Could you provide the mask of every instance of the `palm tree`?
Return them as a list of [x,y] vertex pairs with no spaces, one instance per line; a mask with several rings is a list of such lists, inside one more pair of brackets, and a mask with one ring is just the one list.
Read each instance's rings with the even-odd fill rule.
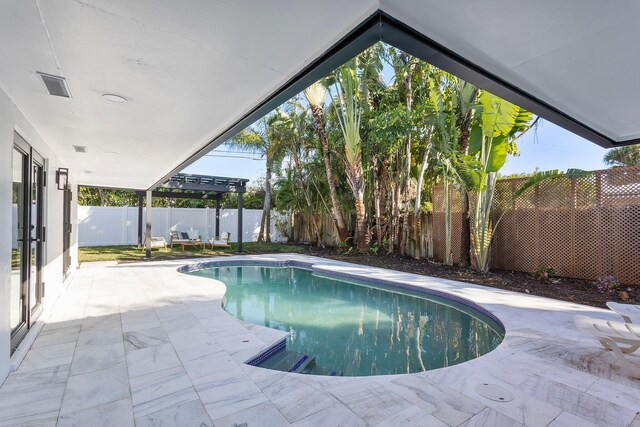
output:
[[336,187],[331,167],[329,152],[329,147],[326,132],[326,123],[324,117],[325,112],[324,108],[327,91],[326,87],[320,82],[317,82],[305,89],[304,94],[310,106],[316,125],[316,131],[321,143],[326,175],[331,202],[331,209],[334,221],[339,235],[340,241],[345,242],[348,236],[347,226],[341,211],[336,191]]
[[258,238],[258,242],[270,242],[271,216],[271,185],[273,168],[279,164],[284,156],[282,152],[282,148],[272,141],[269,137],[269,128],[268,117],[265,116],[251,127],[242,131],[231,140],[230,147],[246,151],[253,151],[258,153],[265,158],[266,165],[265,180],[264,186],[265,190],[263,209],[263,213]]
[[358,251],[367,251],[369,244],[369,236],[364,203],[365,185],[362,160],[362,144],[360,130],[362,111],[359,104],[359,81],[356,70],[354,61],[340,68],[336,73],[336,87],[334,105],[337,110],[337,114],[344,141],[345,159],[345,170],[348,183],[355,200],[356,222],[355,232],[356,236],[356,244]]
[[614,148],[608,151],[603,158],[604,163],[611,167],[619,167],[640,166],[640,143],[635,145],[631,145]]

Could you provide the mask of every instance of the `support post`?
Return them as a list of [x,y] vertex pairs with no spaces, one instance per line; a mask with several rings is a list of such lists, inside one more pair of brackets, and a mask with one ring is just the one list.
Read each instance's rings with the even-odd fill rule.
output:
[[238,252],[242,252],[243,229],[242,225],[243,221],[243,193],[238,193],[238,215],[237,213],[238,219],[238,241],[237,239],[238,245]]
[[220,237],[219,229],[220,223],[220,196],[217,196],[216,200],[215,213],[215,238],[217,241]]
[[146,195],[146,223],[145,244],[146,250],[145,254],[145,258],[150,259],[151,257],[151,218],[152,196],[152,192],[149,190]]
[[143,218],[142,220],[143,212],[143,197],[144,197],[142,193],[138,193],[138,221],[137,246],[139,250],[140,248],[141,250],[143,241],[142,238],[142,226]]

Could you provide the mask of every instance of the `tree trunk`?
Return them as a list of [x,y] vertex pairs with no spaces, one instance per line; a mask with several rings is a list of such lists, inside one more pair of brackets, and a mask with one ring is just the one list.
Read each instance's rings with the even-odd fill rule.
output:
[[427,136],[427,141],[423,158],[417,181],[417,192],[414,207],[414,239],[416,247],[414,253],[414,258],[418,259],[422,257],[422,254],[420,248],[420,240],[421,218],[420,214],[422,190],[424,185],[424,177],[428,165],[431,146],[431,140],[434,128],[433,124],[429,130]]
[[374,209],[375,215],[376,237],[378,248],[379,250],[382,246],[382,233],[381,216],[380,195],[380,191],[378,159],[372,155],[371,162],[372,162],[373,182]]
[[326,174],[329,190],[332,207],[331,207],[334,222],[341,242],[345,242],[348,237],[348,233],[347,226],[341,211],[337,196],[335,183],[331,167],[328,143],[326,135],[324,116],[324,108],[317,106],[311,106],[312,113],[316,122],[318,135],[321,143]]
[[461,185],[461,213],[462,215],[461,232],[460,261],[459,263],[460,267],[469,267],[471,264],[471,233],[469,209],[469,196],[467,190]]
[[271,226],[271,177],[272,173],[270,160],[267,165],[266,175],[265,182],[265,198],[264,202],[263,211],[265,215],[264,228],[265,242],[270,244],[271,240],[270,228]]
[[260,243],[264,242],[264,233],[263,235],[265,220],[265,211],[263,206],[263,209],[261,217],[259,233],[258,235],[257,242]]
[[366,216],[364,198],[364,192],[365,186],[361,159],[359,159],[353,164],[347,164],[346,171],[347,179],[353,194],[355,200],[356,222],[355,232],[356,236],[356,247],[359,252],[364,252],[368,250],[369,246],[369,237],[368,228],[366,220]]
[[[404,186],[403,190],[404,196],[404,206],[402,230],[402,236],[400,244],[400,251],[401,255],[405,255],[410,231],[409,228],[409,204],[410,196],[411,162],[411,154],[412,136],[410,130],[407,135],[405,150],[405,155]],[[410,63],[409,55],[403,54],[403,62],[406,67],[404,82],[406,94],[406,103],[407,111],[411,114],[413,101],[412,84],[412,75],[413,67]]]

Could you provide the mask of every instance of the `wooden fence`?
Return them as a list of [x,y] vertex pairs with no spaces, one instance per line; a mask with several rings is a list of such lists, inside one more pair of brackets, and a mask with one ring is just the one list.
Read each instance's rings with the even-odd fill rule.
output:
[[[605,274],[612,274],[621,282],[627,284],[640,284],[640,167],[595,170],[590,177],[577,179],[560,178],[542,182],[515,199],[512,194],[527,178],[499,180],[496,184],[493,215],[494,220],[503,215],[494,237],[492,255],[492,268],[531,272],[542,266],[553,268],[561,276],[593,280]],[[442,186],[432,189],[434,258],[443,262],[445,253],[444,228],[444,202]],[[453,190],[451,199],[452,225],[452,242],[454,262],[459,262],[462,220],[460,206],[460,192]]]

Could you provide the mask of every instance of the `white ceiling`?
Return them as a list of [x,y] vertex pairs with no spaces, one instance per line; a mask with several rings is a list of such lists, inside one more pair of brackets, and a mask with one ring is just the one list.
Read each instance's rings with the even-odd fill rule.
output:
[[[145,0],[5,0],[0,7],[0,85],[21,109],[31,124],[78,176],[81,184],[146,189],[258,104],[379,8],[481,67],[617,140],[640,137],[637,102],[640,98],[640,2],[629,0],[606,2],[591,0],[488,0],[476,3],[463,0],[271,0],[267,1]],[[72,94],[71,100],[47,95],[36,71],[65,76]],[[114,105],[100,96],[106,92],[127,96],[129,103]],[[73,144],[87,146],[88,154],[74,153]]]
[[[378,9],[380,3],[374,0],[270,1],[142,0],[9,0],[0,4],[0,84],[43,138],[67,163],[82,184],[146,189],[269,95]],[[48,95],[36,71],[65,76],[73,97],[68,99]],[[130,99],[126,104],[111,103],[101,97],[104,92],[120,94]],[[73,144],[87,146],[87,154],[75,153]]]
[[381,9],[411,27],[470,61],[617,141],[622,141],[640,137],[640,118],[638,111],[640,96],[640,2],[633,0],[603,1],[599,0],[489,0],[479,1],[457,0],[382,0]]

